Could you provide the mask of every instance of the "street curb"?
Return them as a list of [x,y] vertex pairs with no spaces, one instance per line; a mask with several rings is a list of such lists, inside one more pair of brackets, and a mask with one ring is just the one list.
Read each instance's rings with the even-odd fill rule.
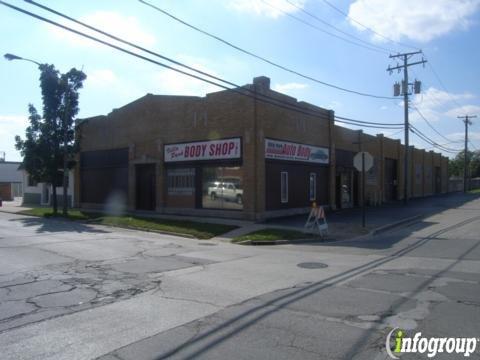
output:
[[246,240],[239,242],[232,243],[232,244],[243,245],[261,246],[266,245],[276,245],[295,244],[316,243],[323,243],[328,241],[328,239],[323,239],[325,240],[320,239],[304,238],[306,239],[288,240],[274,240],[264,241]]
[[347,239],[337,241],[334,239],[314,239],[310,238],[294,240],[282,240],[260,241],[245,240],[245,241],[234,243],[240,245],[249,245],[253,246],[272,245],[297,244],[319,243],[322,244],[336,244],[348,242],[357,241],[381,234],[390,230],[408,223],[415,222],[425,217],[427,214],[421,214],[406,218],[405,218],[395,222],[375,228],[366,234]]
[[178,233],[165,231],[151,229],[138,227],[134,227],[118,225],[104,224],[87,221],[88,222],[83,222],[85,223],[93,225],[110,227],[111,228],[119,228],[123,229],[132,230],[162,234],[166,235],[175,236],[192,239],[199,240],[205,240],[207,241],[211,239],[201,239],[189,234]]

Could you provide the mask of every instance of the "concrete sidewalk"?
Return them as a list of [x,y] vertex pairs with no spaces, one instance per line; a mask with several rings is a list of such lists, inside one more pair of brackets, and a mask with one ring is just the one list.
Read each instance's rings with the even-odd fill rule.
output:
[[[452,193],[424,198],[410,199],[406,208],[402,201],[395,202],[376,207],[366,207],[366,226],[362,228],[362,208],[346,209],[334,212],[327,213],[328,235],[322,240],[331,241],[342,241],[379,233],[412,221],[418,220],[426,216],[438,213],[460,206],[466,202],[479,197],[480,195],[457,193]],[[219,219],[208,217],[186,216],[144,213],[135,215],[163,219],[216,223],[239,226],[234,230],[212,239],[213,241],[230,242],[233,238],[268,228],[275,228],[305,232],[307,238],[311,238],[311,231],[303,228],[308,216],[307,214],[275,219],[262,223],[230,219]],[[17,200],[12,202],[3,202],[0,212],[18,213],[33,207],[21,206],[21,201]]]
[[[451,208],[459,207],[467,202],[480,197],[479,195],[458,193],[450,193],[424,198],[409,199],[407,206],[403,205],[403,201],[398,201],[380,206],[366,208],[366,225],[364,229],[362,226],[362,208],[356,208],[346,209],[328,213],[326,214],[329,230],[327,240],[337,241],[350,239],[368,234],[373,235],[410,222],[415,221],[427,216],[443,212]],[[307,215],[299,215],[295,216],[269,220],[264,227],[277,227],[301,231],[303,231]]]

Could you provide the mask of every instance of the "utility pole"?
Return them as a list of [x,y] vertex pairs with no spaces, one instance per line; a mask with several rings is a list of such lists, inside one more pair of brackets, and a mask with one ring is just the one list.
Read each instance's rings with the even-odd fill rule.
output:
[[474,118],[476,118],[476,115],[466,115],[464,116],[457,116],[457,118],[462,119],[464,119],[463,120],[465,124],[465,132],[464,163],[464,193],[467,193],[468,189],[468,126],[473,124],[472,123],[469,119]]
[[[413,84],[408,82],[408,67],[411,66],[421,64],[425,64],[427,61],[423,59],[420,61],[412,63],[408,63],[408,61],[412,56],[423,53],[421,51],[406,53],[388,56],[391,58],[403,58],[403,65],[398,64],[394,67],[388,67],[387,71],[391,73],[395,70],[401,71],[402,68],[403,70],[404,79],[401,86],[404,99],[404,134],[405,138],[404,143],[405,147],[404,162],[404,194],[403,201],[405,206],[408,202],[409,184],[409,129],[409,112],[408,108],[409,100],[409,95],[413,94],[409,90],[409,86],[412,85],[416,94],[420,92],[420,82],[416,80]],[[396,96],[400,95],[400,87],[397,82],[394,86],[394,95]]]

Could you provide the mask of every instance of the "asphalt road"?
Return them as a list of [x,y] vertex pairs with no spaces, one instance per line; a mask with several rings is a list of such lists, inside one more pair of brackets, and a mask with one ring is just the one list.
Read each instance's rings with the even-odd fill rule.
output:
[[[329,244],[250,247],[29,217],[0,213],[0,359],[7,359],[189,359],[388,359],[385,349],[385,337],[395,327],[401,328],[409,336],[421,331],[424,337],[480,337],[480,199],[473,199],[449,209],[449,203],[439,206],[437,214],[397,231],[362,240]],[[427,354],[405,354],[401,359],[427,359]],[[439,359],[466,358],[461,354],[443,354],[434,357]],[[480,343],[469,359],[480,359]]]

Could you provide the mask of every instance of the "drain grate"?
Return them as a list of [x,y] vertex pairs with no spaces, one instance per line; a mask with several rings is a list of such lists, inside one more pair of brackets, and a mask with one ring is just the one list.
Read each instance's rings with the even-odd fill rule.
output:
[[208,246],[215,246],[218,244],[212,243],[199,243],[199,245]]
[[316,262],[304,262],[306,263],[301,263],[297,264],[297,267],[308,269],[317,269],[324,268],[328,267],[328,265],[324,263]]

